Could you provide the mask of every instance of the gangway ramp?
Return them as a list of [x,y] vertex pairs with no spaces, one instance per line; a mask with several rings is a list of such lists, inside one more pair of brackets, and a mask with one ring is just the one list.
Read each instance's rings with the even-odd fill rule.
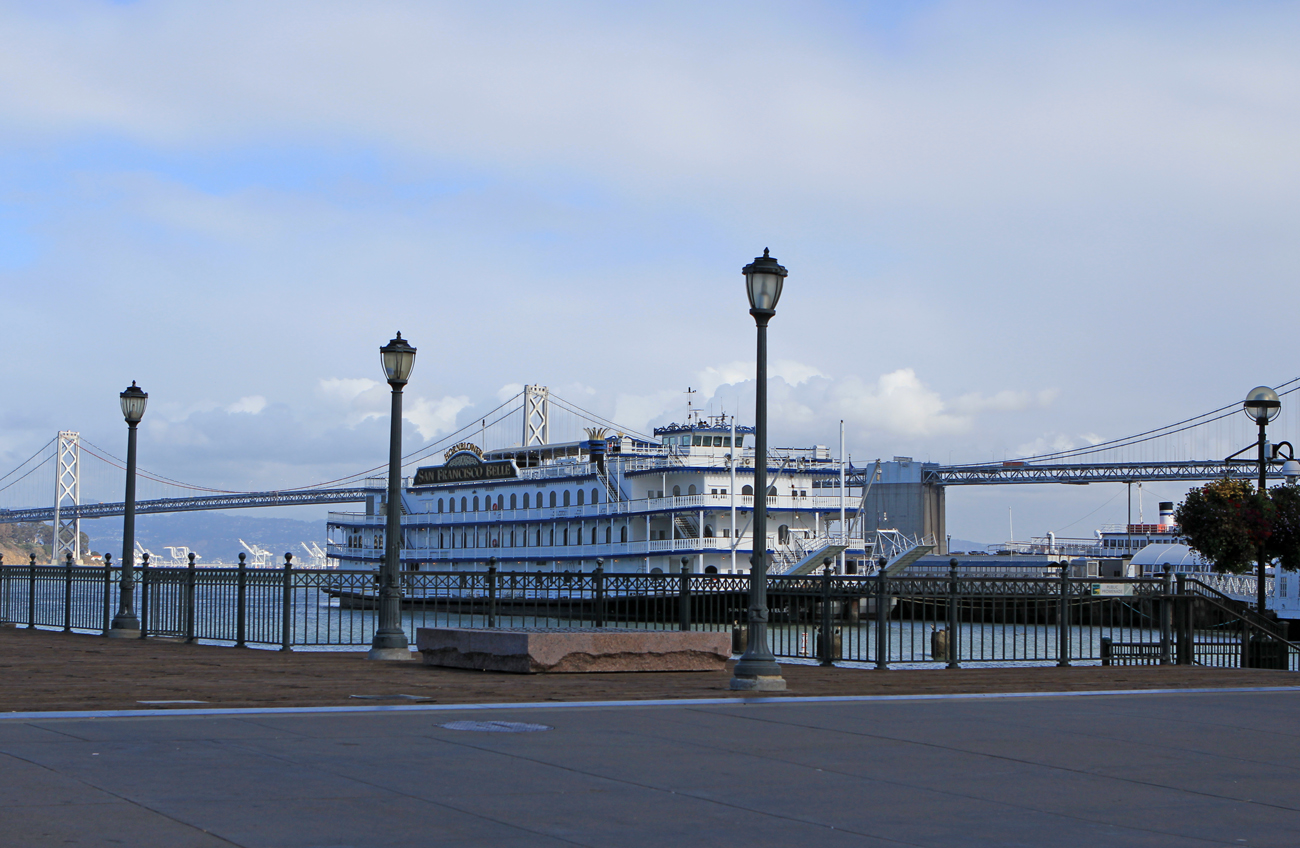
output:
[[808,553],[784,574],[791,576],[809,574],[814,569],[821,566],[827,558],[834,560],[847,549],[849,545],[826,542]]

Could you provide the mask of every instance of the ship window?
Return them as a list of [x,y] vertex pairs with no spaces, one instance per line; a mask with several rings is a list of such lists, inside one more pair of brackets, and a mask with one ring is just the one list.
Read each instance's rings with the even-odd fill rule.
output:
[[522,508],[526,509],[530,508],[530,495],[526,491],[523,495],[522,504]]
[[597,504],[600,502],[599,497],[599,493],[597,489],[593,488],[591,494],[591,504]]
[[788,544],[789,540],[789,529],[788,525],[780,525],[778,528],[778,542],[781,544]]
[[577,492],[577,505],[584,505],[585,497],[585,490],[579,489]]
[[659,567],[653,567],[650,572],[651,574],[658,575],[663,575],[663,569]]
[[468,503],[466,498],[462,496],[460,504],[460,510],[463,514],[463,512],[467,511],[467,505]]
[[597,544],[597,528],[593,526],[591,530],[591,539],[590,544],[594,545]]
[[441,498],[439,498],[437,504],[437,512],[442,513],[444,509],[444,500]]
[[567,507],[570,506],[570,493],[567,489],[563,493],[563,506]]
[[567,546],[569,542],[568,543],[569,531],[567,525],[562,532],[562,542],[563,546]]
[[672,491],[673,497],[681,497],[681,490],[679,485],[675,485]]
[[512,493],[510,500],[510,509],[513,510],[517,508],[517,498],[516,494]]
[[722,535],[725,539],[730,537],[730,529],[725,527],[722,531]]
[[735,447],[743,447],[744,435],[740,435],[736,437],[735,443]]
[[625,524],[621,529],[620,536],[620,541],[625,544],[628,540],[628,529]]
[[713,439],[713,446],[718,447],[723,446],[723,437],[719,436],[715,436]]
[[770,496],[777,496],[777,490],[775,486],[769,486],[767,494]]
[[552,491],[549,494],[549,505],[552,509],[556,506],[557,500],[556,492]]
[[750,485],[744,485],[742,488],[742,496],[753,496],[753,487]]
[[704,532],[704,538],[714,538],[714,532],[712,527],[706,525]]
[[479,497],[475,496],[472,503],[473,505],[473,509],[475,512],[479,511]]
[[688,488],[688,495],[693,496],[697,494],[697,490],[695,485],[691,484]]
[[718,570],[716,566],[709,565],[704,570],[704,574],[717,574]]
[[612,540],[612,526],[606,526],[606,534],[605,543],[610,544]]
[[551,527],[549,535],[549,545],[554,547],[555,541],[555,531],[553,527]]
[[693,435],[693,445],[698,446],[702,445],[702,437],[698,435]]
[[728,435],[727,437],[723,437],[723,447],[731,447],[731,439]]
[[445,546],[444,534],[440,533],[438,539],[439,537],[439,548],[444,548]]

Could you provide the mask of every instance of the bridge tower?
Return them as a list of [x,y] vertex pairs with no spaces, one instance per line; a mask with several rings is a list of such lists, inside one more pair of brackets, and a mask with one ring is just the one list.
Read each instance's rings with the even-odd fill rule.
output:
[[524,387],[523,447],[538,444],[547,444],[549,440],[549,396],[548,387],[529,385]]
[[72,553],[74,562],[80,562],[82,553],[80,547],[80,517],[65,518],[61,514],[61,508],[79,506],[79,473],[80,445],[78,432],[60,431],[57,436],[56,459],[56,486],[53,525],[52,554],[52,564],[59,564],[68,552]]

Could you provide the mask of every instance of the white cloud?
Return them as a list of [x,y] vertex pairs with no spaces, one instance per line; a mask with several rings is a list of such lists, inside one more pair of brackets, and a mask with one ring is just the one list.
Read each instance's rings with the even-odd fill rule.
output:
[[236,402],[227,406],[226,411],[230,413],[243,413],[256,414],[262,411],[266,407],[267,403],[266,398],[259,395],[242,397]]
[[403,418],[414,423],[425,441],[430,441],[438,436],[456,430],[456,417],[460,411],[472,406],[467,396],[445,397],[438,399],[419,398],[405,404],[403,408]]

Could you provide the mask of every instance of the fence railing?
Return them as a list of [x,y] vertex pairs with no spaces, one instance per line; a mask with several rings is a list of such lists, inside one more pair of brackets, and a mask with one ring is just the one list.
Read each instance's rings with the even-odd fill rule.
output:
[[[950,572],[947,576],[821,575],[769,578],[770,644],[777,657],[888,666],[900,665],[1113,664],[1184,664],[1300,670],[1300,647],[1287,641],[1277,623],[1192,578],[1080,579],[1063,574],[1044,577],[983,577]],[[419,627],[601,627],[730,631],[736,651],[743,650],[749,590],[749,575],[498,572],[493,569],[473,572],[402,572],[402,623],[412,641]],[[239,567],[138,567],[135,605],[143,636],[281,648],[361,648],[370,645],[377,623],[376,572],[302,569],[289,566],[274,569]],[[117,566],[0,565],[0,621],[28,627],[107,633],[119,602],[120,570]]]

